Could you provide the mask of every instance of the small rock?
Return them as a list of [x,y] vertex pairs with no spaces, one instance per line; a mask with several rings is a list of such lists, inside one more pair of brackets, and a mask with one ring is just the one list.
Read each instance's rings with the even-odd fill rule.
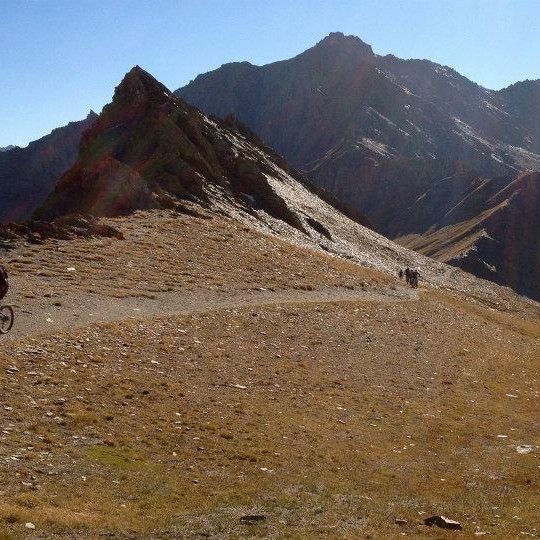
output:
[[397,517],[394,521],[395,524],[402,525],[407,525],[408,523],[408,521],[404,519],[398,518]]
[[457,530],[462,530],[462,525],[457,521],[447,518],[444,516],[439,516],[435,515],[424,519],[424,524],[430,527],[434,525],[440,528],[446,529]]
[[534,450],[534,446],[530,445],[520,445],[516,447],[516,451],[520,454],[528,454],[533,452]]
[[259,522],[264,521],[268,518],[267,517],[266,515],[256,514],[253,514],[249,515],[245,515],[240,518],[240,522],[244,524],[253,524]]
[[33,523],[29,522],[26,522],[25,524],[25,528],[34,530],[35,528],[36,530],[36,526]]

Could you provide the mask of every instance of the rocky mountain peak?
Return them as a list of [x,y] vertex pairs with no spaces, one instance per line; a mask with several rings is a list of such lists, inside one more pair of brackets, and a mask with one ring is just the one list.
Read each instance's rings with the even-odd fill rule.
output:
[[359,37],[351,35],[346,35],[341,32],[331,32],[330,34],[317,43],[313,49],[316,50],[326,50],[330,49],[337,53],[342,51],[346,53],[365,56],[375,56],[371,46],[360,39]]
[[116,88],[114,93],[113,102],[128,102],[132,104],[137,102],[141,102],[153,97],[169,97],[170,93],[166,87],[158,81],[151,75],[139,66],[135,65],[124,77],[120,83]]
[[[254,217],[260,211],[304,234],[327,235],[326,228],[297,210],[292,195],[295,189],[312,195],[315,206],[324,204],[325,191],[310,187],[300,175],[289,167],[280,156],[262,145],[255,135],[231,116],[222,121],[215,117],[209,118],[179,98],[175,98],[164,86],[139,67],[134,67],[116,88],[112,103],[104,108],[97,122],[84,134],[77,161],[59,180],[54,191],[35,214],[36,218],[48,220],[71,213],[81,213],[103,216],[128,214],[138,210],[169,208],[185,211],[185,204],[189,203],[209,208],[231,205]],[[353,219],[360,221],[360,216],[351,212]],[[340,210],[348,212],[342,204]],[[331,206],[334,199],[328,198]]]
[[[185,102],[174,97],[166,87],[138,65],[135,65],[123,78],[115,89],[112,101],[104,108],[89,132],[84,135],[82,142],[82,151],[88,148],[87,141],[94,139],[96,134],[122,125],[126,122],[130,122],[147,110],[153,110],[155,114],[173,104],[177,108],[182,108]],[[90,115],[95,114],[92,110]]]

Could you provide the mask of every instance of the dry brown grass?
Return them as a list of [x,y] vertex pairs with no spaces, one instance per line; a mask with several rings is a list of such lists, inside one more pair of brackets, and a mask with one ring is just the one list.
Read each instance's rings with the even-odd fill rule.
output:
[[[240,536],[248,534],[306,538],[411,535],[446,536],[418,524],[426,514],[443,512],[461,520],[468,531],[489,530],[494,537],[507,538],[534,530],[539,497],[538,453],[519,456],[512,445],[538,444],[538,340],[485,317],[466,305],[449,307],[448,303],[429,298],[419,303],[386,304],[352,303],[281,306],[213,313],[173,320],[116,323],[33,343],[47,350],[42,356],[26,352],[23,343],[1,365],[16,363],[21,371],[0,381],[13,409],[6,420],[15,426],[3,439],[5,459],[16,450],[21,453],[19,461],[7,461],[3,513],[6,527],[16,531],[25,519],[50,533],[85,535],[107,530],[118,536],[129,530],[136,535],[159,534],[163,537],[210,535]],[[238,517],[248,511],[266,512],[270,519],[260,526],[239,525]],[[411,524],[402,529],[393,524],[394,517],[405,517]],[[20,499],[32,489],[36,496]],[[70,396],[62,405],[56,399]]]
[[[442,291],[424,290],[419,301],[292,303],[211,311],[189,316],[113,322],[12,341],[0,354],[0,459],[3,465],[0,492],[0,535],[25,536],[24,522],[34,522],[39,537],[196,538],[205,537],[343,538],[452,537],[456,534],[427,528],[421,522],[430,513],[442,513],[462,521],[467,536],[487,530],[493,539],[538,534],[537,509],[540,502],[539,451],[523,455],[516,453],[517,444],[540,446],[538,413],[540,369],[540,321],[525,307],[510,314]],[[61,254],[42,247],[22,248],[17,254],[34,262],[15,267],[16,280],[27,295],[32,290],[47,302],[67,302],[90,286],[110,298],[149,277],[136,294],[154,294],[150,288],[170,286],[174,290],[220,286],[229,291],[262,288],[387,286],[393,280],[336,259],[291,247],[223,220],[173,220],[169,214],[155,214],[140,231],[134,219],[122,221],[127,241],[82,240],[53,244]],[[268,520],[256,525],[241,525],[239,517],[251,512],[267,514]],[[25,269],[42,267],[59,277],[28,276]],[[122,264],[138,256],[141,263],[122,272]],[[404,528],[394,524],[396,517],[409,520]],[[78,270],[72,275],[59,269],[73,265]],[[155,245],[153,253],[141,251],[142,245]],[[166,248],[178,235],[174,249]]]
[[7,262],[19,294],[24,297],[80,293],[97,294],[114,298],[141,297],[154,298],[156,294],[174,291],[204,290],[225,291],[261,288],[283,289],[331,286],[354,286],[378,275],[341,260],[301,248],[291,249],[291,245],[252,230],[233,220],[221,218],[200,219],[164,212],[154,212],[113,220],[114,226],[122,230],[126,237],[124,241],[106,238],[79,239],[71,241],[48,241],[44,246],[25,246],[13,252]]

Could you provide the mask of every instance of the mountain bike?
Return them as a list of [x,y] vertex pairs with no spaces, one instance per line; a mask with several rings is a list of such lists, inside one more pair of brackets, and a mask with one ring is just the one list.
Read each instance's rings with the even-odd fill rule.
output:
[[11,305],[4,305],[0,307],[0,334],[7,334],[11,329],[13,325],[14,321],[14,313],[13,309]]

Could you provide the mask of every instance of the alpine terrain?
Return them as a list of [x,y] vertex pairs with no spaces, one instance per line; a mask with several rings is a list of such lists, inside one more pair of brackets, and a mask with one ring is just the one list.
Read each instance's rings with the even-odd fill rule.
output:
[[[540,305],[495,284],[400,246],[364,226],[364,218],[309,182],[232,116],[223,120],[207,115],[176,96],[138,66],[123,78],[110,102],[81,137],[78,155],[28,222],[0,226],[2,261],[10,272],[10,291],[4,301],[15,306],[15,327],[0,339],[0,538],[332,538],[455,537],[457,527],[466,534],[502,538],[537,535],[540,372]],[[399,269],[420,268],[420,288],[411,288],[397,276]]]
[[307,175],[310,180],[351,205],[368,218],[377,231],[403,244],[502,284],[534,298],[540,298],[540,265],[536,217],[529,219],[540,204],[536,171],[540,171],[540,81],[524,81],[497,92],[483,88],[450,68],[425,60],[402,60],[392,55],[380,56],[358,38],[333,32],[312,48],[291,59],[259,67],[246,62],[226,64],[214,71],[201,75],[175,93],[210,114],[236,116]]

